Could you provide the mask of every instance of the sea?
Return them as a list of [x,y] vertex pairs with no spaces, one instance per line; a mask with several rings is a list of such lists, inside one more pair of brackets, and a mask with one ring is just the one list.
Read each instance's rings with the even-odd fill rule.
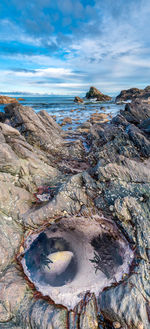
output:
[[[89,101],[89,100],[84,99],[84,103],[80,104],[74,102],[74,96],[52,96],[54,95],[46,96],[33,96],[29,95],[29,96],[22,94],[18,96],[12,95],[7,95],[18,98],[20,97],[24,99],[24,101],[18,101],[23,105],[32,107],[36,113],[42,110],[48,111],[49,115],[53,116],[57,123],[61,125],[64,118],[68,117],[72,119],[72,123],[67,123],[69,124],[62,125],[62,129],[67,130],[68,128],[74,130],[80,125],[87,121],[93,113],[104,113],[109,114],[108,118],[112,118],[118,113],[120,109],[124,109],[124,104],[119,105],[115,103],[115,98],[112,98],[111,102],[104,103],[98,102],[94,99]],[[0,105],[0,111],[3,112],[6,105]]]

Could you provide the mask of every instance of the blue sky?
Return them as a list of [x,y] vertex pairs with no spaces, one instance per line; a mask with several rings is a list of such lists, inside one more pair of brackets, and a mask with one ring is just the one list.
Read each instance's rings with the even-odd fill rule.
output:
[[0,87],[0,92],[23,92],[74,95],[83,95],[92,84],[107,94],[117,94],[122,89],[126,89],[134,86],[142,88],[150,84],[150,0],[51,0],[1,0],[0,5],[0,68],[1,72]]

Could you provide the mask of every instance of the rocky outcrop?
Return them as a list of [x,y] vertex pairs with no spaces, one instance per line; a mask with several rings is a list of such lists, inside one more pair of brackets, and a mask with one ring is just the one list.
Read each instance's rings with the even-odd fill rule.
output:
[[83,157],[84,151],[81,143],[78,140],[74,143],[66,143],[64,139],[64,134],[59,125],[50,117],[46,111],[41,111],[36,114],[33,109],[29,107],[25,107],[20,104],[11,104],[5,108],[5,120],[8,124],[17,129],[20,133],[23,140],[19,148],[21,151],[24,141],[31,145],[26,149],[31,150],[32,146],[37,152],[41,154],[41,158],[46,156],[46,161],[50,164],[54,164],[60,161],[64,158],[73,159],[77,156],[81,158]]
[[[56,122],[43,111],[36,114],[32,109],[16,105],[9,105],[5,110],[5,115],[0,125],[0,250],[0,329],[39,329],[51,328],[74,329],[122,328],[129,329],[149,329],[150,306],[149,291],[149,274],[150,242],[149,238],[150,224],[150,138],[149,127],[150,105],[139,101],[129,104],[108,124],[104,122],[90,124],[87,139],[90,149],[86,156],[86,162],[90,163],[90,168],[81,169],[85,155],[80,142],[70,144]],[[100,216],[103,220],[102,226],[104,230],[108,229],[105,219],[117,226],[134,253],[134,259],[130,259],[131,264],[129,273],[125,273],[118,282],[111,284],[105,289],[99,293],[97,299],[90,291],[90,286],[83,296],[79,296],[81,300],[74,309],[69,311],[62,305],[56,305],[47,297],[43,297],[25,275],[20,264],[20,258],[24,253],[26,239],[44,230],[56,221],[63,219],[67,226],[67,219],[77,216],[78,222],[82,217],[88,222],[92,221],[93,216]],[[35,196],[41,185],[48,186],[46,190],[49,194],[48,201],[42,200],[38,204]],[[72,164],[74,160],[74,172],[70,168]],[[77,174],[77,163],[79,170]],[[111,226],[108,231],[110,235]]]
[[16,100],[21,101],[25,101],[25,99],[21,97],[20,97]]
[[[105,211],[111,214],[133,246],[136,250],[136,254],[130,276],[126,276],[124,280],[119,284],[103,292],[100,296],[100,300],[101,310],[106,317],[113,322],[119,322],[121,327],[130,328],[134,327],[137,328],[149,328],[149,302],[148,291],[149,287],[147,274],[149,270],[149,252],[150,242],[148,236],[148,232],[150,225],[149,219],[150,203],[150,169],[149,132],[142,129],[146,118],[150,116],[150,106],[142,103],[139,101],[127,106],[118,116],[114,118],[109,126],[105,125],[96,128],[92,130],[91,146],[92,148],[90,156],[92,162],[98,163],[95,168],[91,170],[92,177],[95,177],[100,190],[99,194],[94,201],[96,206],[102,211]],[[128,308],[131,303],[132,312],[128,312]],[[140,305],[139,309],[137,305]]]
[[111,97],[107,95],[105,95],[99,91],[99,90],[94,87],[90,87],[90,89],[86,94],[86,98],[89,99],[95,98],[97,101],[106,102],[111,100]]
[[84,102],[83,99],[78,96],[77,95],[74,99],[74,102],[77,103],[83,103]]
[[18,103],[18,100],[15,98],[10,97],[6,96],[0,95],[0,104],[7,104],[14,103]]
[[150,101],[150,86],[148,86],[144,89],[132,88],[126,90],[122,90],[118,96],[117,95],[115,102],[116,100],[116,103],[125,101],[130,100],[136,100],[134,99],[139,98],[143,100],[144,101]]

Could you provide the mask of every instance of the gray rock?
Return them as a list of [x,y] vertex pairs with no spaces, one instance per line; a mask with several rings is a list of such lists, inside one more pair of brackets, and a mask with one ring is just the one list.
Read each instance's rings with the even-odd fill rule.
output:
[[107,95],[105,95],[98,90],[98,89],[94,87],[90,87],[90,90],[86,93],[86,97],[87,99],[96,98],[98,102],[99,101],[106,101],[106,102],[111,100],[111,97]]
[[142,156],[149,157],[150,155],[150,141],[148,140],[147,139],[142,133],[140,129],[132,125],[128,127],[128,133],[130,138],[133,142],[140,152]]
[[145,120],[140,124],[139,128],[145,132],[145,133],[150,134],[150,117],[149,119]]
[[[150,105],[137,101],[129,105],[109,124],[89,126],[90,132],[88,138],[91,147],[89,154],[86,158],[90,161],[92,168],[84,170],[77,174],[71,174],[71,169],[67,174],[62,161],[68,161],[68,168],[74,161],[74,167],[84,158],[85,154],[82,147],[81,142],[72,143],[65,141],[65,135],[60,128],[44,110],[37,114],[30,108],[25,108],[18,104],[8,106],[5,110],[5,115],[0,125],[0,250],[0,329],[43,329],[47,328],[58,329],[98,329],[97,314],[97,305],[105,318],[112,323],[119,322],[124,329],[149,329],[150,303],[149,271],[150,245],[149,235],[150,227],[149,215],[150,211],[150,167],[149,154],[150,150],[149,129]],[[64,217],[66,221],[68,216],[74,215],[91,217],[94,212],[113,219],[136,253],[129,274],[126,274],[118,284],[111,285],[100,294],[98,301],[91,295],[85,298],[70,313],[66,308],[54,304],[48,299],[44,299],[28,281],[19,265],[16,256],[25,252],[20,240],[25,239],[29,233],[38,232],[45,227],[59,218]],[[48,202],[44,202],[37,206],[33,193],[37,192],[37,186],[46,184],[51,187],[52,196]]]
[[148,119],[150,115],[150,108],[149,104],[145,104],[141,102],[138,100],[133,103],[129,104],[126,104],[125,109],[120,111],[121,115],[124,116],[127,121],[134,124],[139,124],[144,120]]
[[120,94],[116,97],[116,102],[120,102],[129,100],[133,100],[137,98],[144,100],[147,100],[148,102],[150,95],[150,86],[145,87],[147,88],[141,89],[135,88],[131,88],[127,90],[122,90]]

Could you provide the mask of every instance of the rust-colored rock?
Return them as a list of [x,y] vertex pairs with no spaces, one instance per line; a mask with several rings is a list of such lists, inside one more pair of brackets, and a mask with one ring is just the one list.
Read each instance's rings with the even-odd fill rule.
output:
[[104,113],[93,113],[90,118],[90,122],[93,124],[103,123],[108,121],[108,114]]
[[78,96],[77,95],[74,99],[74,102],[77,103],[83,103],[84,102],[83,99]]
[[15,98],[10,97],[6,96],[0,95],[0,104],[7,104],[14,103],[18,103],[18,100]]
[[61,125],[71,124],[72,123],[72,119],[69,117],[65,117],[62,122]]

